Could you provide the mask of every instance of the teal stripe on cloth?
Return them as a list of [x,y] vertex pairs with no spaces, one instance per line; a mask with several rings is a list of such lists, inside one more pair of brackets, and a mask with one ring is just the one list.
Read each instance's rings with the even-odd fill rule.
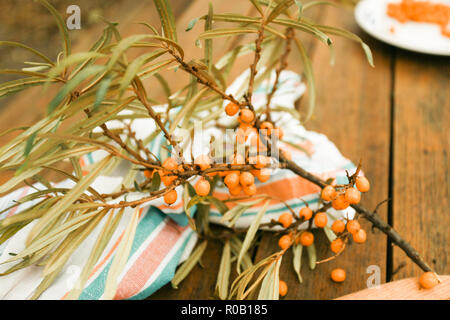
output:
[[187,244],[193,235],[193,230],[191,233],[186,239],[182,245],[175,254],[170,261],[164,268],[160,274],[151,285],[144,289],[136,295],[126,300],[139,300],[144,299],[148,297],[172,280],[175,274],[176,269],[180,260],[182,254]]
[[[160,210],[154,207],[150,207],[145,215],[138,224],[129,257],[131,257],[145,241],[156,228],[163,222],[166,217]],[[105,287],[108,272],[111,266],[113,258],[112,258],[107,265],[96,278],[88,287],[84,289],[79,299],[82,300],[100,299],[103,294]]]

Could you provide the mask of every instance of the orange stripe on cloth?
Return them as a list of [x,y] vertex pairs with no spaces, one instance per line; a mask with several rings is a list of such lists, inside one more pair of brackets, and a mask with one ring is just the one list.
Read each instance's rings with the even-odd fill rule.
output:
[[[125,229],[118,238],[110,250],[107,254],[101,261],[101,262],[96,265],[91,273],[87,279],[91,279],[103,265],[105,265],[108,261],[117,248],[123,237],[125,232]],[[143,208],[139,208],[139,217],[141,217],[143,212]],[[69,290],[62,298],[63,301],[70,292]]]
[[114,299],[127,299],[139,293],[164,259],[182,235],[183,231],[189,227],[181,227],[169,218],[166,225],[148,245],[133,264],[122,279],[116,292]]
[[[300,198],[307,195],[316,193],[320,191],[320,188],[314,184],[302,178],[296,177],[292,177],[257,186],[257,194],[267,194],[271,196],[280,200],[286,201],[291,200],[295,198]],[[214,196],[222,200],[229,199],[229,194],[221,192],[214,192]],[[262,202],[256,206],[263,206],[265,204]],[[278,200],[273,202],[279,202]]]

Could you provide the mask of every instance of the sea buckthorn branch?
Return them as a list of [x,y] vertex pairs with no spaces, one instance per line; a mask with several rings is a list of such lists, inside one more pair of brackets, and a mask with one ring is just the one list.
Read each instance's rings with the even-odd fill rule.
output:
[[254,83],[257,72],[257,65],[260,59],[261,55],[262,48],[261,45],[264,39],[264,29],[266,22],[264,16],[261,20],[261,24],[255,41],[255,49],[254,58],[253,62],[250,67],[250,74],[248,87],[247,92],[247,102],[251,102],[252,98]]
[[287,28],[285,33],[286,35],[286,39],[285,50],[284,52],[280,58],[280,62],[279,66],[276,70],[275,75],[275,80],[272,88],[270,92],[267,97],[266,114],[266,120],[271,121],[271,118],[270,105],[273,97],[278,88],[278,83],[281,72],[287,68],[288,64],[287,60],[289,55],[291,51],[291,41],[294,36],[294,32],[292,28]]
[[155,121],[157,125],[163,133],[168,142],[172,145],[177,152],[177,154],[180,158],[183,155],[178,145],[171,137],[165,126],[162,122],[160,116],[156,113],[148,102],[146,92],[141,82],[137,76],[133,82],[133,88],[136,95],[139,100],[144,106],[147,110],[151,118]]
[[[99,126],[102,130],[104,135],[114,141],[123,149],[127,152],[137,160],[142,163],[149,162],[152,164],[156,164],[154,162],[150,161],[150,159],[147,160],[142,157],[139,153],[132,149],[129,145],[124,142],[123,141],[119,135],[114,133],[110,131],[105,122]],[[89,109],[85,109],[84,111],[89,118],[92,116],[90,111]],[[130,101],[131,103],[134,99]]]
[[[381,218],[377,213],[369,210],[358,204],[352,204],[351,207],[353,208],[367,220],[372,223],[373,226],[387,235],[392,242],[403,250],[407,256],[425,272],[435,272],[423,259],[417,250],[401,237],[399,233],[383,220]],[[292,161],[285,159],[280,156],[281,161],[285,166],[288,169],[300,176],[312,182],[322,188],[327,186],[326,182],[305,170]]]
[[198,82],[206,86],[217,93],[225,99],[230,101],[239,106],[244,105],[236,99],[234,97],[232,94],[227,94],[222,90],[215,84],[210,81],[210,79],[205,78],[196,67],[185,62],[180,56],[176,54],[173,50],[169,49],[167,53],[171,54],[182,68],[185,71],[191,74],[196,77]]

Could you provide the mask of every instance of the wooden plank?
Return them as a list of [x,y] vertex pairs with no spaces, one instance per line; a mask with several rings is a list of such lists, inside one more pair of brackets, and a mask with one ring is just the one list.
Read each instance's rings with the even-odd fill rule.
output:
[[367,289],[344,296],[337,299],[338,300],[446,300],[450,299],[450,276],[441,276],[443,282],[431,289],[424,289],[420,287],[417,277],[399,280],[387,283],[375,288]]
[[[450,90],[450,65],[449,58],[421,55],[398,50],[395,69],[395,95],[393,179],[393,225],[422,254],[424,258],[439,274],[450,274],[449,251],[450,239],[448,235],[450,221],[449,198],[449,174]],[[394,271],[403,261],[407,265],[395,277],[400,278],[419,275],[422,271],[411,262],[398,248],[394,248]]]
[[[311,55],[318,89],[318,100],[314,119],[306,124],[306,128],[326,134],[334,142],[344,155],[356,162],[363,157],[363,169],[372,183],[372,191],[363,197],[362,203],[370,208],[374,208],[376,204],[388,197],[390,98],[390,48],[363,36],[373,50],[376,67],[374,70],[369,66],[359,45],[342,39],[335,38],[336,64],[333,68],[329,64],[329,51],[320,43]],[[384,281],[386,272],[386,238],[379,232],[372,233],[368,224],[364,222],[363,226],[368,232],[368,239],[365,245],[352,244],[337,260],[318,265],[315,271],[309,270],[305,253],[302,265],[303,284],[299,284],[292,266],[290,251],[284,260],[280,273],[281,279],[287,282],[289,288],[286,299],[330,299],[365,288],[368,275],[365,270],[371,265],[379,266],[381,273],[381,281]],[[358,34],[362,33],[356,26],[351,12],[342,9],[328,8],[323,10],[325,24],[342,27]],[[257,256],[258,260],[277,250],[277,238],[271,234],[266,234],[262,239]],[[332,255],[323,232],[315,232],[319,260]],[[330,271],[337,267],[344,268],[347,272],[347,280],[341,284],[333,283],[330,279]],[[383,218],[387,218],[386,208],[381,208],[379,212]]]
[[178,289],[173,289],[170,283],[165,286],[147,299],[168,299],[166,300],[180,299],[184,300],[189,299],[207,299],[214,298],[214,293],[220,261],[220,259],[223,245],[218,241],[209,241],[206,249],[201,260],[203,267],[199,264],[197,264],[187,277],[179,284]]

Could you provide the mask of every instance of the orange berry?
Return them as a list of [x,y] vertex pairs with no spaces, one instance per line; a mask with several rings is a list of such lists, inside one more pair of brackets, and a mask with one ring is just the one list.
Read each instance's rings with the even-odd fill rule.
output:
[[278,243],[279,247],[284,250],[288,248],[292,243],[292,237],[289,235],[284,235],[279,239]]
[[357,189],[353,188],[350,188],[346,190],[345,195],[345,200],[350,204],[356,204],[360,202],[361,198],[361,194]]
[[258,174],[256,176],[260,182],[265,182],[269,180],[270,178],[270,169],[268,168],[264,168],[260,169]]
[[279,222],[283,225],[284,228],[288,228],[292,223],[293,222],[293,218],[292,214],[288,213],[284,213],[279,216],[278,221]]
[[324,187],[321,193],[321,198],[325,201],[332,201],[336,196],[336,191],[334,187],[330,185],[326,185],[328,186]]
[[163,161],[162,166],[164,169],[172,171],[177,169],[178,168],[178,164],[176,160],[171,157],[169,157]]
[[239,185],[236,186],[236,187],[229,189],[230,194],[234,196],[238,196],[241,192],[242,191],[242,187]]
[[341,238],[336,238],[338,239],[333,240],[330,245],[330,248],[332,252],[337,253],[341,251],[343,247],[344,243]]
[[242,121],[239,126],[239,129],[241,129],[245,131],[245,132],[249,130],[253,130],[256,131],[256,127],[255,129],[251,124],[246,123],[242,123]]
[[153,174],[154,170],[146,170],[143,172],[145,177],[148,179],[152,178],[153,176]]
[[245,187],[254,184],[254,176],[249,172],[242,172],[239,177],[239,181],[242,186]]
[[259,169],[266,167],[270,162],[270,159],[268,157],[261,155],[257,155],[255,161],[254,166]]
[[360,176],[356,178],[356,185],[357,189],[361,192],[365,192],[369,191],[370,187],[370,185],[369,181],[366,177]]
[[174,190],[172,190],[170,191],[164,195],[164,201],[169,205],[170,205],[176,202],[177,198],[177,192]]
[[336,210],[342,210],[346,209],[349,205],[345,198],[345,195],[341,194],[342,195],[338,195],[332,202],[332,207]]
[[345,231],[345,223],[341,220],[337,220],[335,221],[334,221],[331,228],[333,232],[337,233],[341,233]]
[[344,270],[340,268],[335,268],[337,269],[332,270],[331,275],[331,279],[335,282],[339,283],[344,281],[346,278],[346,274],[345,270]]
[[279,280],[279,295],[283,297],[286,295],[288,291],[288,287],[285,281],[281,280]]
[[210,188],[210,184],[206,179],[202,178],[198,180],[195,185],[194,188],[196,192],[199,196],[206,196],[209,194]]
[[325,212],[319,212],[315,215],[314,220],[314,222],[316,226],[322,228],[326,226],[328,221],[328,218]]
[[247,109],[242,109],[239,116],[240,120],[244,123],[250,123],[254,120],[255,116],[253,112],[251,110]]
[[348,232],[352,234],[354,234],[358,232],[361,228],[359,222],[356,220],[352,220],[347,222],[347,226],[346,227]]
[[312,215],[313,215],[313,211],[308,207],[303,207],[299,212],[299,214],[300,218],[304,218],[304,220],[308,220],[311,219]]
[[207,169],[211,167],[211,159],[206,155],[200,155],[196,157],[194,161],[194,164],[198,165],[202,171]]
[[272,134],[271,133],[272,128],[273,130],[273,124],[267,121],[265,121],[260,125],[260,129],[263,130],[267,130],[262,132],[265,133],[268,135]]
[[244,144],[247,140],[250,134],[246,131],[240,128],[239,127],[236,131],[236,142],[239,144]]
[[224,182],[226,186],[230,189],[234,188],[239,185],[239,174],[234,172],[231,172],[225,177]]
[[299,237],[299,243],[304,246],[309,246],[313,244],[314,240],[314,235],[310,232],[306,231],[302,233],[301,234]]
[[437,285],[439,282],[438,278],[436,276],[433,272],[426,272],[420,276],[419,281],[420,286],[425,289],[429,289]]
[[355,242],[360,244],[365,242],[367,238],[366,232],[362,229],[359,229],[357,232],[353,233],[353,239]]
[[256,194],[257,189],[256,188],[255,184],[251,184],[253,185],[246,186],[243,188],[244,192],[246,195],[251,196],[255,194]]
[[239,110],[239,106],[232,102],[231,102],[227,104],[225,108],[225,111],[228,116],[234,116]]
[[170,186],[178,177],[175,175],[165,175],[161,177],[161,180],[166,187]]

